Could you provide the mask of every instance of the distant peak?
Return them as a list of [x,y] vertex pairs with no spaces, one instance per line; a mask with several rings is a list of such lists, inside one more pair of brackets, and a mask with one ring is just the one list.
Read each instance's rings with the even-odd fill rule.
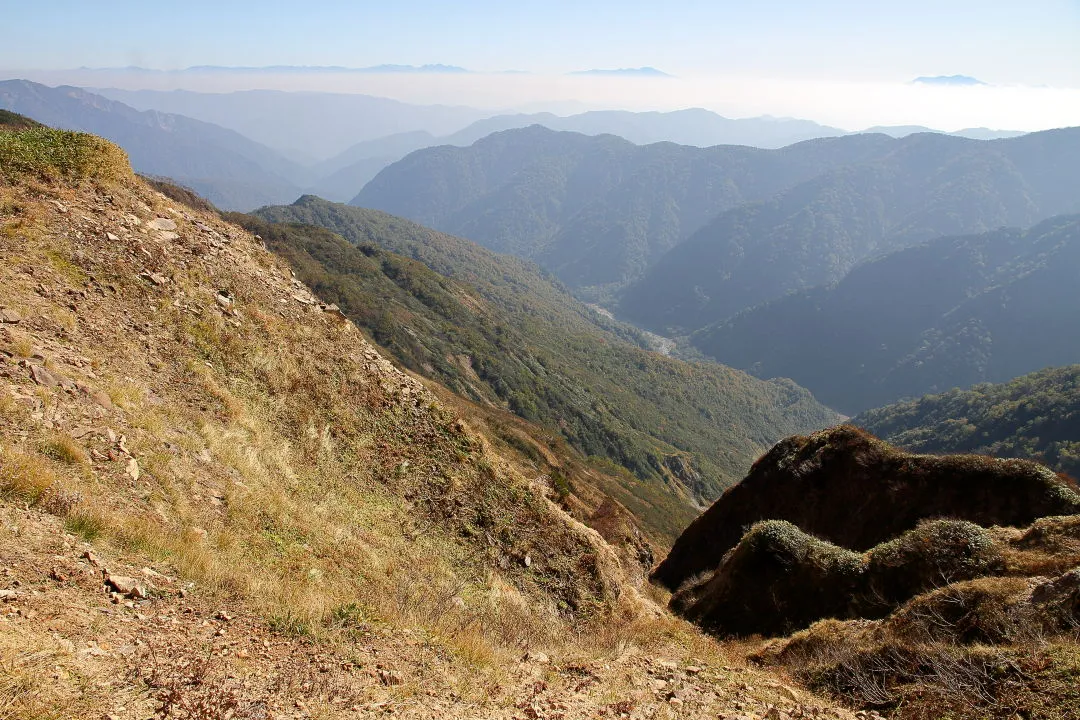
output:
[[674,76],[655,68],[646,66],[638,68],[600,69],[592,69],[572,72],[571,75],[617,76],[659,77],[670,78]]
[[952,75],[950,76],[923,76],[915,78],[912,82],[918,84],[956,86],[973,86],[986,85],[988,84],[971,76],[961,75]]

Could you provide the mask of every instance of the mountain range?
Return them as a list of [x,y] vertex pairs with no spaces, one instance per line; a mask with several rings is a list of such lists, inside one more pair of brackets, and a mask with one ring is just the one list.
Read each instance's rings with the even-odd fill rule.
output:
[[[229,128],[267,145],[296,160],[307,162],[323,181],[309,190],[334,201],[348,201],[380,170],[415,150],[440,145],[467,146],[493,132],[538,124],[551,129],[594,135],[615,134],[637,144],[668,142],[705,147],[717,145],[746,145],[763,148],[779,148],[803,140],[848,134],[843,130],[796,118],[761,117],[732,119],[698,108],[670,112],[590,111],[561,116],[550,112],[528,113],[498,113],[463,107],[423,106],[363,95],[305,92],[249,91],[226,93],[203,93],[187,91],[133,91],[104,88],[94,92],[142,110],[152,109],[188,116]],[[1023,133],[972,128],[950,134],[979,139],[1013,136]],[[863,132],[882,132],[895,136],[934,131],[919,126],[876,127]],[[338,178],[327,177],[352,165]]]
[[[726,319],[749,307],[782,297],[786,293],[836,281],[862,261],[944,235],[985,231],[1004,226],[1026,227],[1053,215],[1080,212],[1080,196],[1071,190],[1080,177],[1080,128],[1049,131],[995,141],[977,141],[932,134],[915,135],[883,144],[879,155],[827,170],[760,203],[748,203],[719,214],[652,265],[624,295],[619,308],[627,318],[651,328],[679,328],[693,330]],[[852,139],[833,140],[838,148]]]
[[465,148],[445,146],[417,151],[379,173],[351,203],[400,215],[441,230],[467,237],[498,251],[534,259],[578,292],[605,291],[640,276],[666,253],[722,211],[767,198],[788,187],[814,177],[826,168],[842,166],[882,154],[894,142],[884,136],[821,139],[772,151],[740,146],[697,148],[666,143],[639,146],[612,135],[588,136],[533,127],[494,133]]
[[182,90],[171,91],[102,89],[94,88],[93,92],[141,110],[155,110],[178,114],[226,127],[305,162],[312,163],[333,157],[357,143],[372,140],[403,131],[424,131],[439,135],[453,133],[490,114],[473,108],[432,105],[416,105],[385,98],[359,94],[254,90],[220,93],[207,93]]
[[948,233],[977,231],[1005,225],[1029,225],[1051,215],[1077,211],[1077,199],[1067,191],[1079,130],[1051,131],[989,142],[924,133],[897,139],[878,134],[815,139],[776,150],[724,146],[704,148],[659,144],[638,147],[614,137],[565,134],[535,127],[492,134],[465,148],[441,147],[417,151],[379,173],[351,203],[384,210],[538,262],[583,296],[617,303],[624,317],[652,329],[694,330],[791,291],[838,279],[863,259]]

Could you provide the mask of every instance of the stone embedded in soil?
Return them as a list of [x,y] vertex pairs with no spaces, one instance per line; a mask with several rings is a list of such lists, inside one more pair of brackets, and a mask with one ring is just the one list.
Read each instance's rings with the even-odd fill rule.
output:
[[104,391],[98,390],[91,390],[88,394],[93,401],[105,409],[113,409],[114,405],[111,400],[111,399]]
[[148,226],[150,229],[162,231],[172,231],[176,230],[177,226],[174,220],[159,217],[149,222]]
[[0,308],[0,323],[15,324],[21,322],[22,318],[21,314],[10,308]]
[[48,387],[56,387],[60,385],[59,379],[41,365],[32,364],[30,367],[31,376],[35,383]]
[[148,597],[145,586],[141,584],[135,578],[124,576],[108,575],[106,578],[106,584],[115,590],[117,593],[138,599],[144,599]]
[[402,677],[395,671],[392,670],[378,669],[378,677],[383,684],[389,686],[401,685],[403,681]]

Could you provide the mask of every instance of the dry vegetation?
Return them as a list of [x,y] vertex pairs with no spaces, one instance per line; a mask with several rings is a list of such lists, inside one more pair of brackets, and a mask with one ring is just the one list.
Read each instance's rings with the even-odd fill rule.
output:
[[[718,635],[796,635],[766,643],[751,656],[766,667],[784,668],[805,685],[849,703],[907,720],[978,718],[1070,718],[1080,716],[1080,698],[1075,681],[1080,675],[1080,515],[1040,517],[1027,527],[982,527],[970,521],[937,517],[860,552],[850,549],[869,533],[882,533],[917,506],[932,515],[1002,518],[1037,515],[1058,507],[1075,511],[1075,483],[1033,463],[1007,462],[974,456],[936,457],[907,455],[848,427],[783,442],[755,466],[756,479],[787,489],[800,482],[818,494],[827,483],[835,496],[853,499],[859,491],[886,494],[894,503],[889,517],[867,500],[848,521],[833,508],[831,525],[816,511],[796,510],[804,521],[817,522],[820,534],[847,540],[847,547],[820,539],[784,519],[753,524],[713,571],[690,576],[672,599],[672,608]],[[820,502],[829,495],[799,495],[803,503]]]
[[[561,509],[557,484],[529,474],[539,467],[503,440],[488,440],[414,379],[393,367],[340,316],[323,310],[304,287],[250,236],[208,214],[179,207],[129,174],[115,147],[86,136],[52,131],[42,135],[9,134],[0,165],[0,462],[0,717],[333,717],[393,713],[405,716],[543,717],[711,715],[744,709],[764,715],[771,703],[825,710],[766,676],[741,667],[714,642],[660,609],[663,598],[634,582],[642,570]],[[128,575],[141,583],[139,590],[121,590]]]

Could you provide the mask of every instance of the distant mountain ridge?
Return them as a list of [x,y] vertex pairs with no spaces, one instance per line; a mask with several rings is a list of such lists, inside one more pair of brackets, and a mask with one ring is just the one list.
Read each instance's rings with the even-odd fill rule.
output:
[[347,182],[326,188],[329,194],[317,193],[329,199],[347,201],[380,170],[415,150],[441,145],[467,146],[494,132],[537,125],[560,131],[577,132],[588,135],[613,134],[638,144],[666,142],[702,147],[721,145],[743,145],[760,148],[777,149],[805,140],[853,134],[882,133],[898,139],[915,133],[930,132],[982,140],[1016,137],[1027,133],[1020,131],[968,128],[951,132],[944,132],[921,126],[880,126],[853,133],[798,118],[775,118],[767,116],[732,119],[698,107],[668,112],[592,111],[563,116],[548,112],[498,115],[477,121],[453,134],[439,137],[420,132],[401,133],[362,142],[323,163],[341,171],[349,162],[356,164],[348,171],[354,192],[346,195]]
[[[821,172],[817,177],[792,186],[762,203],[749,203],[722,213],[658,260],[623,296],[619,307],[626,317],[649,328],[694,330],[730,318],[743,310],[816,285],[838,281],[860,262],[940,236],[985,231],[1001,226],[1027,227],[1054,215],[1080,212],[1080,196],[1072,190],[1080,180],[1080,127],[1036,133],[996,141],[977,141],[934,134],[920,134],[889,141],[888,150],[880,155]],[[838,147],[851,139],[833,139]]]
[[773,151],[734,145],[697,148],[666,143],[638,146],[612,135],[588,136],[535,126],[492,134],[466,148],[444,146],[417,151],[379,173],[351,203],[379,209],[479,242],[495,250],[534,259],[576,290],[606,292],[640,275],[662,255],[721,212],[749,201],[762,201],[785,188],[818,175],[824,170],[884,154],[895,141],[880,135],[819,139]]
[[912,82],[918,84],[953,86],[979,86],[988,84],[971,76],[961,75],[951,75],[949,76],[922,76],[915,78]]
[[182,90],[170,91],[141,90],[137,91],[103,88],[92,91],[139,109],[153,109],[180,114],[226,127],[282,151],[295,151],[314,160],[330,158],[363,141],[373,140],[403,131],[424,131],[437,135],[453,133],[490,114],[473,108],[432,105],[415,105],[387,98],[356,94],[309,92],[287,92],[272,90],[251,90],[223,93],[205,93]]
[[140,112],[121,103],[72,87],[52,88],[27,81],[0,81],[0,107],[26,115],[51,126],[94,133],[121,145],[128,154],[135,170],[148,175],[166,175],[195,189],[221,207],[248,207],[291,200],[299,194],[299,186],[306,177],[306,170],[272,150],[233,131],[183,116],[153,111]]
[[[184,115],[228,128],[276,149],[280,154],[307,165],[317,180],[305,185],[308,191],[335,201],[350,201],[380,170],[416,150],[444,144],[466,146],[494,132],[539,124],[554,130],[579,132],[590,135],[615,134],[637,144],[668,142],[705,147],[717,145],[746,145],[763,148],[780,148],[803,140],[849,134],[843,130],[800,119],[764,117],[731,119],[700,108],[663,112],[590,111],[561,116],[548,112],[499,114],[472,108],[415,105],[373,96],[310,92],[248,91],[225,93],[203,93],[187,91],[131,91],[112,88],[88,88],[92,91],[142,110],[151,109]],[[1017,132],[970,129],[955,134],[985,139],[1015,135]],[[929,129],[914,127],[874,128],[896,137]]]
[[669,78],[674,76],[653,67],[645,66],[646,67],[634,68],[600,69],[594,69],[575,71],[570,73],[571,75],[586,76],[605,76],[628,77],[646,77]]
[[265,73],[446,73],[466,73],[473,72],[460,66],[440,64],[411,65],[397,64],[380,64],[380,65],[361,67],[333,66],[284,65],[260,66],[234,66],[200,65],[177,69],[158,69],[133,66],[114,68],[94,68],[84,67],[79,69],[101,71],[123,71],[153,74],[182,74],[218,72]]

